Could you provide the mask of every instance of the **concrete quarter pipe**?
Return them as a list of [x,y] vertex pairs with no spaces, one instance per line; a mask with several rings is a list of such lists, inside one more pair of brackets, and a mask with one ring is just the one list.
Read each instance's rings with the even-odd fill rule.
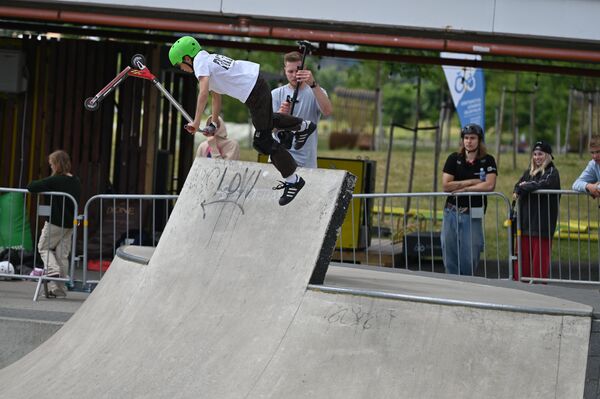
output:
[[[341,287],[366,278],[356,271],[327,270],[329,258],[353,187],[353,179],[343,171],[301,170],[307,184],[295,200],[285,208],[277,205],[278,193],[270,189],[279,173],[271,166],[240,162],[225,162],[197,158],[166,228],[147,265],[117,257],[101,283],[64,327],[37,349],[0,372],[1,398],[307,398],[569,398],[582,397],[590,327],[591,308],[535,295],[512,298],[511,306],[487,306],[483,303],[419,301],[395,292],[392,276],[383,279],[391,284],[380,292]],[[395,276],[414,290],[431,286],[427,278],[418,281]],[[462,290],[469,291],[475,284],[448,282]],[[520,311],[533,302],[537,304],[532,311]],[[501,299],[501,288],[492,293]]]

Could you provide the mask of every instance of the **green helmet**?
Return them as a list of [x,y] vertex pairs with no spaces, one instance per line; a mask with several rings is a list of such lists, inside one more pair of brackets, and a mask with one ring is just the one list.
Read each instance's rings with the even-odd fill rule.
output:
[[177,65],[183,61],[183,57],[187,55],[193,58],[201,51],[201,47],[196,39],[190,36],[184,36],[177,40],[171,47],[169,51],[169,59],[173,66]]

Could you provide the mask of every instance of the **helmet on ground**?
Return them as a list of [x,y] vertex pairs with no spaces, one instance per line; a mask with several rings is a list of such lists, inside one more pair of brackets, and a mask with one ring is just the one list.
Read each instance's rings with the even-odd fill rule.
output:
[[0,264],[0,273],[3,274],[14,274],[15,272],[13,265],[8,261],[1,261]]
[[194,57],[201,51],[201,47],[197,40],[190,36],[184,36],[177,40],[171,47],[169,51],[169,59],[173,66],[177,65],[183,61],[183,57],[186,56]]
[[461,140],[465,135],[470,134],[474,134],[478,135],[479,139],[482,140],[483,138],[483,132],[482,127],[477,124],[473,123],[465,125],[461,130],[461,134],[460,132]]

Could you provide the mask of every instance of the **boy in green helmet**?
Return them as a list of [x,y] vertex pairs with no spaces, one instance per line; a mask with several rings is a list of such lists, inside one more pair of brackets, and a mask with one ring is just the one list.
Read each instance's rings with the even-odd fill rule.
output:
[[193,122],[185,125],[185,129],[193,135],[198,129],[208,100],[208,94],[212,91],[212,102],[211,115],[212,121],[218,121],[221,108],[221,95],[223,94],[236,98],[249,108],[255,131],[252,146],[261,154],[269,155],[273,164],[285,179],[273,189],[282,189],[283,193],[278,202],[282,206],[291,202],[306,182],[296,174],[297,164],[287,149],[272,137],[273,129],[292,131],[296,140],[295,148],[300,149],[316,128],[315,124],[290,115],[273,112],[271,91],[267,82],[259,73],[259,64],[243,60],[235,60],[219,54],[210,54],[202,49],[197,40],[190,36],[183,36],[171,46],[169,53],[170,62],[185,72],[192,73],[198,78],[199,90],[195,114]]

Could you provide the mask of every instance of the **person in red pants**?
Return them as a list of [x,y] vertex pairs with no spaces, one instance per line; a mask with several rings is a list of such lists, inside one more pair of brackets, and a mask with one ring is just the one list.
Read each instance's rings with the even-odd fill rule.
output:
[[513,279],[519,281],[521,277],[548,278],[550,274],[551,246],[557,222],[560,194],[535,194],[536,190],[560,190],[560,178],[559,173],[553,162],[552,150],[549,144],[539,140],[533,147],[530,165],[516,184],[513,191],[513,198],[518,200],[518,217],[520,224],[521,235],[520,239],[521,263],[521,275],[516,261],[513,265]]

